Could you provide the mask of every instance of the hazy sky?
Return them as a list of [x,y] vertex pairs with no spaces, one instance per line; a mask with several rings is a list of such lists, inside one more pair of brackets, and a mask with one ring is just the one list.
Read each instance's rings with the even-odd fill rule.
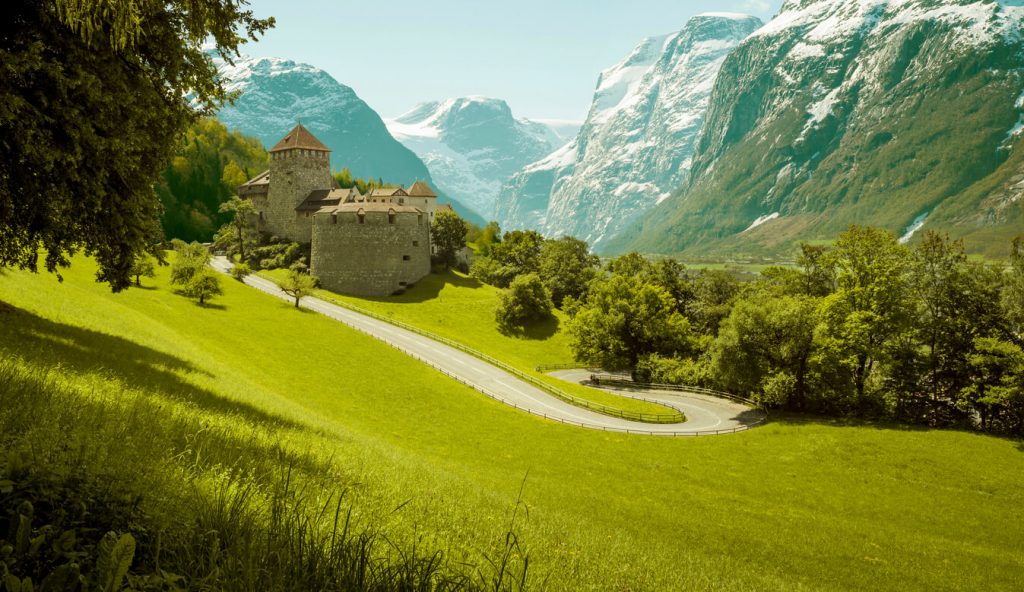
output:
[[693,15],[708,11],[744,12],[768,20],[782,4],[782,0],[518,0],[502,2],[479,0],[251,0],[251,7],[258,16],[275,16],[278,24],[260,43],[246,45],[245,52],[257,56],[275,56],[312,64],[323,69],[354,90],[384,117],[395,117],[420,102],[469,95],[484,95],[507,100],[516,116],[582,120],[586,115],[599,72],[621,60],[642,38],[676,31]]

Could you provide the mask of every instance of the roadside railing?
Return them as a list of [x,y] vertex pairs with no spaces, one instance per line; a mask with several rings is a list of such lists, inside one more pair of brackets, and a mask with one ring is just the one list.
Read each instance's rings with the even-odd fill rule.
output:
[[559,370],[574,370],[581,369],[593,372],[600,372],[600,369],[599,369],[576,363],[570,363],[568,364],[540,364],[535,367],[535,371],[542,373]]
[[[318,298],[354,312],[379,320],[438,342],[484,361],[572,405],[605,415],[631,421],[656,424],[685,423],[685,415],[681,412],[659,414],[625,410],[587,400],[562,390],[534,376],[520,370],[500,360],[458,342],[395,319],[319,293]],[[640,397],[630,397],[634,399],[658,405],[664,406],[664,402]]]

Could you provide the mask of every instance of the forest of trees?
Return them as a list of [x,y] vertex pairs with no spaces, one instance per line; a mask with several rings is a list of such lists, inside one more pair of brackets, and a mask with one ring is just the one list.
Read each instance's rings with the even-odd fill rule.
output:
[[899,244],[894,235],[874,228],[853,226],[830,247],[801,245],[796,267],[769,267],[754,281],[742,282],[724,271],[690,271],[673,259],[650,261],[634,252],[611,260],[602,267],[583,242],[572,238],[546,240],[535,232],[479,233],[473,275],[482,281],[503,288],[526,274],[537,274],[556,305],[569,316],[568,329],[577,361],[615,371],[629,370],[638,381],[718,388],[746,396],[769,408],[842,416],[876,417],[935,426],[960,426],[1005,433],[1024,434],[1024,241],[1015,240],[1009,265],[969,262],[961,243],[930,232],[913,248]]
[[157,194],[164,209],[161,222],[166,236],[187,241],[210,241],[217,229],[230,220],[230,215],[220,211],[220,205],[236,194],[237,187],[268,168],[269,159],[267,152],[259,140],[229,130],[217,120],[208,118],[199,121],[186,131],[179,150],[168,168],[163,171],[155,186]]

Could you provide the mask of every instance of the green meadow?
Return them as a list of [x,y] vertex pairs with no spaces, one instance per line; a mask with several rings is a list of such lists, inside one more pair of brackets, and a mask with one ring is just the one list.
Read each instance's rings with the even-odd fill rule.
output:
[[[135,500],[129,505],[152,525],[185,524],[205,536],[228,540],[231,528],[265,518],[258,505],[286,477],[303,487],[313,513],[341,494],[352,523],[389,541],[378,551],[399,562],[405,549],[443,553],[452,566],[490,573],[514,531],[523,552],[513,557],[517,574],[528,555],[528,589],[559,590],[1018,590],[1024,587],[1024,446],[1021,442],[956,431],[936,431],[879,423],[829,421],[804,416],[776,416],[764,427],[731,436],[674,439],[603,433],[557,424],[505,407],[356,331],[225,278],[223,295],[204,307],[170,291],[165,267],[143,286],[117,295],[94,281],[95,266],[80,256],[63,277],[8,270],[0,273],[0,442],[8,459],[24,458],[59,475],[96,474],[104,496]],[[433,277],[399,301],[372,301],[373,308],[523,366],[568,361],[566,339],[555,327],[528,340],[501,341],[478,321],[493,304],[493,295],[460,276]],[[237,511],[224,510],[225,491],[249,478],[257,489]]]
[[[553,319],[529,327],[524,335],[508,336],[498,330],[494,316],[502,290],[480,282],[471,277],[450,269],[446,274],[430,274],[401,295],[376,298],[364,298],[342,295],[319,289],[316,294],[321,298],[337,303],[346,304],[421,328],[434,334],[457,342],[497,359],[569,393],[590,401],[627,411],[658,414],[671,414],[674,410],[649,402],[619,396],[578,384],[563,382],[535,369],[542,364],[572,364],[574,359],[564,327],[566,316],[555,308]],[[280,283],[288,271],[279,269],[258,272],[265,277]]]

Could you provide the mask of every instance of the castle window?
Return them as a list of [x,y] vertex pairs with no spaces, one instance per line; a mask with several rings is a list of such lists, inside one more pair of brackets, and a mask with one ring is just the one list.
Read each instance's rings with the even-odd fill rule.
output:
[[390,224],[394,224],[396,220],[396,215],[393,211],[389,211],[388,216],[388,223]]
[[332,224],[337,224],[338,220],[337,214],[332,214]]
[[259,220],[262,221],[264,220],[264,213],[265,212],[261,211],[259,213]]
[[358,223],[360,224],[364,224],[365,222],[365,215],[363,212],[359,212],[357,216],[358,216]]
[[398,203],[401,205],[405,203],[403,198],[400,197],[398,200]]
[[423,215],[424,214],[420,213],[418,215],[418,224],[422,225],[423,221]]
[[408,255],[403,255],[403,261],[410,261],[411,259],[412,258]]
[[419,245],[419,241],[413,241],[413,243],[412,243],[414,247],[418,247]]

